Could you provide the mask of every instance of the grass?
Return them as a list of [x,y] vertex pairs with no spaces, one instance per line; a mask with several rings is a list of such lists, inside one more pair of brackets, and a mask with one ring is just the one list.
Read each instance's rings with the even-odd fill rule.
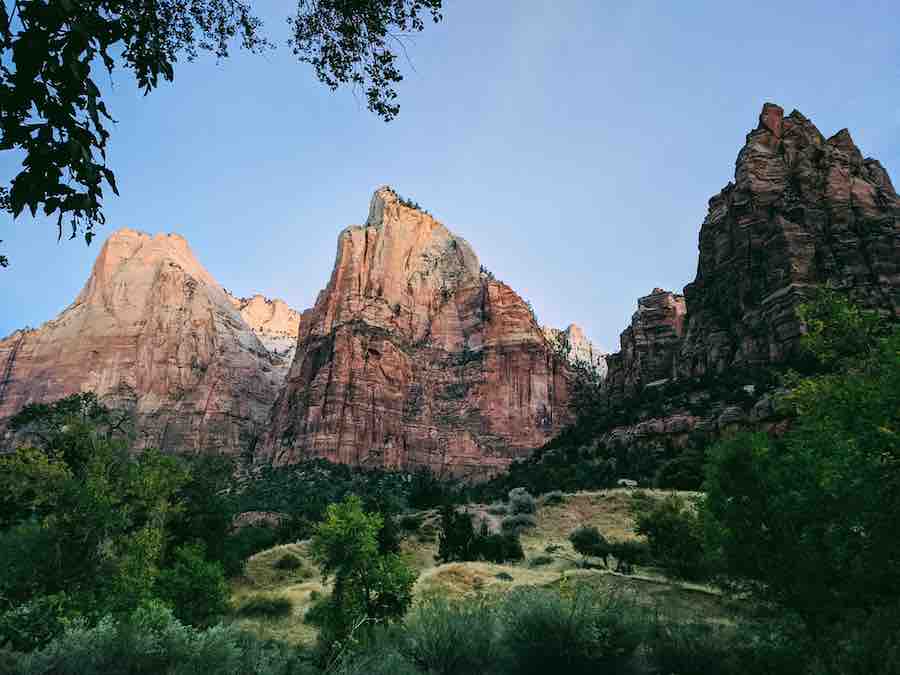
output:
[[[642,606],[678,621],[702,620],[721,625],[731,624],[739,609],[728,605],[723,598],[703,585],[672,582],[652,568],[637,568],[631,577],[602,570],[584,570],[579,568],[580,557],[573,550],[567,536],[581,524],[596,526],[611,541],[639,540],[633,531],[634,521],[631,513],[636,491],[618,489],[605,491],[567,494],[542,504],[535,515],[536,526],[523,532],[521,539],[527,558],[516,564],[496,564],[484,562],[459,562],[436,565],[437,542],[421,533],[436,527],[440,521],[436,510],[411,513],[410,520],[420,521],[419,532],[409,532],[402,542],[401,555],[419,575],[414,591],[416,606],[429,598],[501,597],[512,589],[527,586],[552,587],[582,585],[605,592],[632,594]],[[279,639],[295,644],[313,644],[318,630],[302,620],[315,599],[330,593],[329,585],[323,583],[309,556],[307,543],[302,542],[280,546],[258,553],[247,561],[244,577],[232,581],[232,601],[237,608],[257,597],[278,596],[290,601],[290,612],[280,616],[235,616],[233,622],[265,639]],[[477,523],[484,516],[493,531],[499,531],[501,518],[488,512],[488,504],[469,505]],[[290,555],[301,562],[297,569],[279,569],[279,561]],[[637,498],[658,499],[668,494],[660,491],[640,491]]]

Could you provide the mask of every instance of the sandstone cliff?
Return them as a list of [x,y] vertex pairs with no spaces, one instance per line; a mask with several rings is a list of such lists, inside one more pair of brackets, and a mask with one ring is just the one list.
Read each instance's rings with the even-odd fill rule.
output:
[[181,451],[235,452],[255,442],[289,366],[286,358],[270,353],[220,286],[195,258],[186,241],[178,235],[149,235],[124,228],[112,234],[103,245],[86,285],[71,306],[36,330],[19,331],[0,343],[0,424],[26,404],[54,400],[79,391],[95,391],[110,405],[135,412],[138,446]]
[[796,111],[784,118],[782,108],[766,103],[737,160],[734,180],[709,202],[709,212],[701,228],[697,277],[685,290],[689,324],[678,362],[678,374],[685,376],[724,371],[727,367],[785,362],[794,352],[801,329],[794,310],[812,286],[830,284],[847,291],[856,303],[900,317],[900,201],[883,166],[876,160],[863,157],[845,128],[827,140],[808,118]]
[[621,350],[609,356],[605,392],[608,402],[610,426],[598,441],[601,445],[656,452],[688,445],[692,434],[709,437],[734,427],[779,428],[785,423],[775,415],[766,368],[784,368],[795,354],[803,329],[794,312],[814,287],[829,284],[846,291],[857,304],[900,318],[900,201],[887,174],[877,160],[864,158],[845,129],[827,139],[797,110],[786,117],[777,105],[766,104],[737,159],[734,180],[709,202],[709,212],[700,230],[697,275],[680,296],[660,289],[640,299],[631,326],[621,334]]
[[547,441],[567,420],[567,383],[564,370],[524,301],[505,284],[481,277],[479,261],[470,246],[429,215],[402,202],[392,190],[383,187],[374,195],[366,225],[346,228],[339,236],[335,266],[328,286],[321,292],[313,309],[303,314],[298,348],[286,385],[274,407],[270,430],[259,455],[276,463],[288,463],[310,457],[323,457],[339,462],[372,467],[406,468],[427,467],[439,473],[481,478],[503,469],[514,459]]
[[227,297],[260,341],[273,356],[279,356],[289,368],[294,356],[297,343],[301,314],[279,299],[270,299],[258,293],[250,298],[238,298],[228,293]]

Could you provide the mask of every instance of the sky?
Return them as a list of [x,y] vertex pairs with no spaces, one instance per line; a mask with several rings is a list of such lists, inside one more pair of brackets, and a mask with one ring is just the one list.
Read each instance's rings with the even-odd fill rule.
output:
[[[0,273],[0,336],[51,319],[74,299],[88,276],[103,239],[117,227],[182,234],[210,273],[234,294],[279,297],[301,310],[312,305],[331,274],[340,229],[364,222],[373,190],[384,183],[416,201],[474,246],[483,264],[533,304],[541,323],[563,327],[575,321],[604,349],[615,350],[640,297],[657,287],[680,291],[696,275],[698,234],[709,200],[733,178],[735,158],[766,100],[805,113],[827,137],[847,126],[864,155],[879,158],[898,185],[900,168],[900,3],[893,1],[605,2],[598,0],[445,0],[444,20],[410,41],[397,120],[384,124],[350,91],[329,92],[286,47],[288,2],[254,2],[277,49],[262,56],[235,51],[227,61],[208,56],[176,66],[175,81],[143,97],[129,72],[121,69],[105,87],[115,123],[107,154],[122,196],[105,200],[106,225],[90,248],[81,240],[56,242],[55,221],[0,215],[0,238],[12,264]],[[18,170],[21,156],[0,152],[0,180],[8,181]]]

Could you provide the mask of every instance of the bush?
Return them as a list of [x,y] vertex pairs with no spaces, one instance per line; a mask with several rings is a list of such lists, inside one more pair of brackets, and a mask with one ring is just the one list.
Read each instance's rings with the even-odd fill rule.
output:
[[441,675],[467,675],[471,673],[484,673],[492,671],[498,660],[496,633],[496,610],[482,600],[452,601],[442,598],[434,598],[418,606],[407,621],[408,653],[412,660],[421,665],[430,673]]
[[517,534],[504,533],[506,534],[493,534],[481,535],[476,538],[475,549],[477,558],[496,563],[501,563],[509,561],[518,561],[524,559],[524,552]]
[[525,488],[520,487],[512,489],[509,493],[509,508],[511,514],[532,514],[536,512],[537,508],[537,503],[535,499]]
[[204,557],[205,549],[201,543],[180,546],[174,553],[172,566],[161,571],[156,583],[156,596],[172,605],[177,620],[196,626],[204,626],[209,624],[217,617],[225,613],[228,609],[229,591],[221,565],[216,562],[207,561]]
[[241,616],[249,617],[278,618],[288,616],[291,612],[293,608],[293,604],[291,600],[283,596],[275,595],[255,595],[242,603],[237,612]]
[[554,557],[547,555],[540,555],[529,559],[528,563],[530,567],[535,567],[548,565],[554,563]]
[[119,622],[108,616],[91,629],[78,622],[42,650],[20,657],[14,671],[18,675],[106,675],[110,673],[148,674],[163,673],[252,673],[263,675],[313,674],[301,653],[282,643],[263,641],[234,627],[218,626],[205,630],[197,630],[179,623],[168,609],[156,602],[135,611]]
[[704,551],[704,537],[699,517],[695,509],[691,508],[680,496],[672,495],[661,501],[654,502],[649,508],[637,512],[636,532],[647,537],[650,553],[654,561],[677,576],[689,579],[702,579],[708,576],[708,566]]
[[401,530],[407,533],[414,533],[419,532],[422,526],[424,518],[421,514],[406,514],[399,517],[398,523]]
[[628,574],[632,573],[634,565],[645,564],[650,558],[648,545],[644,542],[635,540],[626,540],[618,542],[611,542],[608,546],[608,552],[616,561],[616,571]]
[[610,553],[610,545],[605,538],[596,527],[582,525],[569,535],[569,539],[572,544],[575,551],[585,557],[597,557],[603,560],[604,566],[608,566],[608,557]]
[[303,562],[297,555],[290,553],[286,553],[277,559],[273,565],[273,568],[284,571],[293,571],[303,567]]
[[510,510],[508,505],[502,502],[497,502],[492,504],[487,507],[487,512],[492,515],[508,515]]
[[556,505],[566,503],[566,496],[562,491],[554,490],[555,491],[548,492],[543,495],[541,499],[543,505]]
[[501,527],[504,533],[517,534],[526,529],[535,527],[537,524],[536,518],[532,515],[524,513],[507,516],[501,522]]
[[230,577],[242,574],[245,561],[254,554],[272,547],[278,543],[278,533],[275,529],[264,526],[247,526],[228,536],[225,543],[223,556],[225,573]]
[[6,648],[20,652],[28,652],[46,645],[64,631],[66,619],[71,618],[72,613],[67,596],[62,594],[39,597],[8,610],[0,614],[0,648]]
[[648,643],[652,661],[660,673],[702,673],[706,675],[728,675],[734,671],[735,650],[737,646],[733,631],[697,622],[686,623],[674,622],[665,624],[658,621],[651,639]]
[[581,592],[570,598],[548,589],[523,588],[512,590],[502,606],[502,629],[501,644],[508,671],[525,675],[543,675],[554,672],[576,675],[615,671],[627,663],[642,640],[646,630],[646,620],[636,607],[622,602],[613,597]]

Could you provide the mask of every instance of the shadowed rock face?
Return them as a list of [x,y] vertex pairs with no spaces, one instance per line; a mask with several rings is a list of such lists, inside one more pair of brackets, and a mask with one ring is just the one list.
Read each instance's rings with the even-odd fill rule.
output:
[[875,159],[864,159],[846,129],[826,140],[811,121],[795,110],[785,118],[780,106],[765,104],[756,129],[750,132],[737,158],[735,180],[709,201],[709,212],[701,228],[697,277],[685,290],[689,323],[677,368],[679,375],[687,376],[722,371],[734,365],[757,365],[783,362],[794,352],[801,329],[794,312],[812,286],[830,284],[848,291],[854,302],[900,317],[900,201],[883,166]]
[[607,357],[608,365],[607,387],[613,396],[630,396],[649,384],[674,377],[678,355],[684,331],[686,309],[684,296],[655,287],[650,295],[639,298],[637,311],[633,314],[631,324],[620,336],[621,351]]
[[19,331],[0,343],[0,416],[0,423],[28,403],[52,401],[80,391],[94,391],[111,406],[132,410],[135,415],[138,446],[185,452],[235,452],[252,444],[267,416],[290,363],[268,351],[223,290],[195,258],[186,241],[178,235],[149,235],[124,228],[112,234],[102,247],[86,285],[72,305],[37,330]]
[[269,434],[260,450],[261,457],[285,464],[313,456],[356,465],[398,468],[430,467],[434,472],[481,478],[503,470],[514,459],[545,443],[567,419],[567,385],[565,367],[557,361],[526,303],[507,285],[481,277],[479,261],[468,243],[423,212],[404,206],[390,189],[382,188],[374,196],[367,225],[347,228],[339,235],[337,257],[331,279],[314,306],[302,316],[298,349],[286,385],[274,407]]
[[[640,299],[631,326],[621,334],[621,351],[609,355],[606,391],[611,406],[662,380],[677,380],[742,373],[742,369],[785,364],[796,351],[803,330],[795,311],[814,287],[830,284],[846,291],[855,303],[900,318],[900,202],[888,175],[877,160],[864,158],[845,129],[826,140],[811,122],[796,110],[786,117],[778,105],[766,104],[737,159],[734,181],[710,200],[708,214],[700,229],[698,273],[681,296],[659,289]],[[752,397],[754,387],[741,383],[749,396],[738,406],[701,389],[693,391],[693,407],[667,399],[652,412],[641,410],[638,423],[611,429],[597,442],[608,446],[621,445],[657,452],[667,446],[683,447],[695,431],[715,436],[723,430],[744,426],[777,431],[788,423],[777,416],[770,396]]]

